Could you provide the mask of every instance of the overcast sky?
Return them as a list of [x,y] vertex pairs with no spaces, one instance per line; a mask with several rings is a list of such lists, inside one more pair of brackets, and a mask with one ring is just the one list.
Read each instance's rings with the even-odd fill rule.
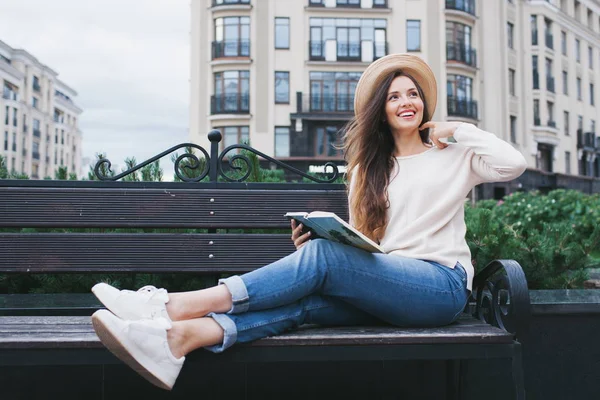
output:
[[[127,156],[135,156],[139,163],[173,145],[188,141],[190,0],[0,0],[0,39],[13,48],[22,48],[58,73],[61,80],[78,92],[75,102],[84,110],[80,118],[80,128],[83,133],[83,156],[93,159],[96,152],[105,152],[119,173]],[[168,157],[162,164],[166,176],[173,176],[172,165]]]

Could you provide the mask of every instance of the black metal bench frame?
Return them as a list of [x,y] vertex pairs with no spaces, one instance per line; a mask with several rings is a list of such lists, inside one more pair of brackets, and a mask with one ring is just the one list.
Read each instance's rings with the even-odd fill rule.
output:
[[[295,251],[288,234],[272,233],[261,234],[227,233],[227,229],[290,229],[283,215],[286,211],[327,210],[347,218],[347,200],[344,186],[340,184],[269,184],[217,181],[218,174],[223,175],[223,161],[226,153],[236,148],[243,148],[273,162],[280,163],[245,145],[230,146],[218,155],[219,134],[213,131],[209,136],[211,140],[211,156],[202,149],[206,161],[203,174],[210,177],[209,183],[190,183],[29,181],[0,180],[0,228],[13,228],[12,232],[0,233],[0,273],[19,274],[43,273],[142,272],[195,272],[203,274],[241,273],[252,270]],[[470,359],[511,358],[515,399],[525,399],[520,341],[527,335],[530,303],[524,272],[516,261],[497,260],[492,262],[475,277],[472,301],[459,321],[447,327],[423,329],[406,329],[390,327],[310,328],[235,346],[219,356],[197,350],[187,359],[226,362],[447,359],[448,391],[450,398],[460,398],[462,361]],[[64,309],[59,302],[70,297],[60,294],[58,303],[48,307],[37,307],[26,299],[45,297],[34,295],[0,295],[0,335],[0,365],[48,365],[109,364],[118,362],[99,342],[86,315],[99,307],[98,303],[78,301]],[[23,233],[22,228],[147,228],[206,229],[207,233],[71,233],[49,232]],[[179,145],[141,164],[137,169],[185,145]]]

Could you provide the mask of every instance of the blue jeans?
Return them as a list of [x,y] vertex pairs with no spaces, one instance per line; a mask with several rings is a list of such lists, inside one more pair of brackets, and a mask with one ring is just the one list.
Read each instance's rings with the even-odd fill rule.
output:
[[356,248],[321,239],[313,239],[299,250],[271,264],[241,276],[232,276],[218,282],[227,286],[232,295],[233,308],[225,314],[209,314],[224,330],[223,344],[207,347],[210,351],[221,352],[237,342],[241,343],[279,334],[305,324],[318,324],[324,326],[374,325],[386,323],[398,326],[439,326],[451,323],[460,315],[468,299],[469,293],[466,287],[467,274],[459,262],[453,269],[434,262],[408,258],[386,254],[372,254]]

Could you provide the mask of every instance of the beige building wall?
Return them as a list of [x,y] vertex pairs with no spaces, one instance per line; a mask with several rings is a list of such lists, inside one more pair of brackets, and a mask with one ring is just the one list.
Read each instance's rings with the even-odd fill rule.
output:
[[1,137],[0,154],[5,158],[7,170],[25,174],[34,179],[53,177],[59,166],[66,166],[69,173],[75,172],[81,178],[81,146],[82,134],[78,127],[79,116],[83,111],[73,102],[78,93],[57,78],[58,74],[53,70],[40,62],[32,55],[21,49],[14,49],[0,41],[0,85],[2,85],[2,96],[0,100],[0,131]]
[[[312,90],[310,72],[362,72],[373,59],[372,43],[362,40],[359,59],[347,60],[339,59],[335,41],[328,40],[323,45],[323,59],[314,59],[311,47],[311,18],[336,19],[376,19],[385,21],[385,38],[388,54],[410,51],[426,60],[431,66],[438,80],[438,104],[434,118],[472,122],[510,142],[525,155],[531,168],[578,174],[582,157],[593,163],[594,154],[583,150],[577,134],[579,115],[583,121],[583,133],[592,132],[592,120],[599,124],[597,85],[600,81],[600,2],[596,0],[480,0],[466,1],[426,0],[347,0],[357,7],[341,7],[332,0],[192,0],[192,53],[190,135],[192,141],[208,148],[207,134],[211,129],[235,126],[248,126],[251,145],[268,155],[275,156],[275,127],[290,127],[290,156],[277,157],[286,161],[303,161],[311,163],[311,155],[293,156],[302,141],[315,140],[317,127],[335,120],[338,127],[351,117],[351,112],[346,115],[305,111]],[[238,113],[211,112],[211,98],[215,93],[215,72],[249,70],[249,111]],[[225,17],[248,17],[250,21],[249,36],[250,50],[249,55],[213,56],[216,19]],[[289,104],[275,104],[275,71],[289,72]],[[289,49],[275,49],[275,18],[289,18]],[[409,21],[420,21],[419,49],[409,49],[407,34]],[[545,19],[552,22],[553,49],[545,45]],[[548,90],[546,82],[546,59],[553,61],[550,76],[554,78],[554,92]],[[532,58],[537,54],[539,88],[533,89]],[[532,45],[531,15],[537,15],[538,45]],[[568,71],[568,94],[563,94],[562,70]],[[580,40],[581,59],[577,63],[575,55],[575,38]],[[560,34],[565,31],[567,55],[562,55]],[[581,78],[582,100],[577,99],[576,78]],[[569,111],[569,130],[565,132],[564,111]],[[590,83],[594,84],[594,105],[590,104]],[[534,99],[539,101],[539,115],[534,118]],[[592,68],[589,67],[588,46],[592,48]],[[464,39],[463,29],[470,29],[469,40]],[[298,104],[297,91],[304,96],[303,104]],[[509,84],[512,78],[510,70],[514,71],[514,91]],[[322,162],[323,157],[313,156],[314,163]],[[508,23],[512,24],[512,38],[509,38]],[[553,114],[549,115],[548,102],[552,102]],[[571,153],[568,165],[566,152]]]

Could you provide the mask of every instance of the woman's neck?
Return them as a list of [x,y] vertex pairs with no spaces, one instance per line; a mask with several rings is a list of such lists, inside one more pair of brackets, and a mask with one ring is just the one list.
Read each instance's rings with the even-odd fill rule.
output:
[[432,147],[427,145],[422,141],[418,130],[417,130],[409,134],[407,134],[396,132],[394,134],[394,141],[395,145],[394,154],[395,157],[401,157],[415,155],[427,150]]

